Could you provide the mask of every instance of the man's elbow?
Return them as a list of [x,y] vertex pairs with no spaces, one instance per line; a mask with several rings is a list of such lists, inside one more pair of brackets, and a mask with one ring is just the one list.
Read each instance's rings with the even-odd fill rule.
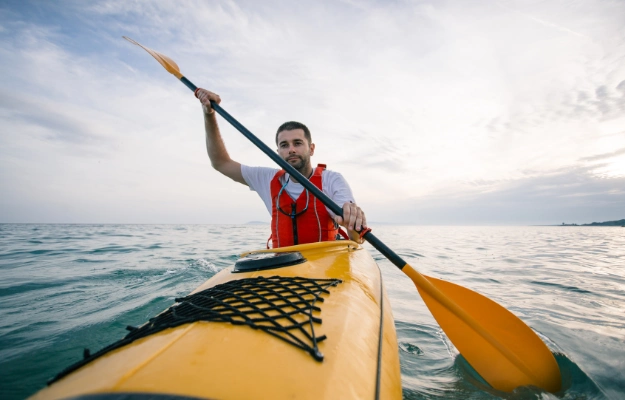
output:
[[211,164],[214,169],[222,174],[226,176],[231,177],[233,170],[234,164],[232,160],[228,159],[229,160],[211,160]]
[[222,160],[211,160],[211,164],[213,168],[217,171],[221,173],[223,173],[223,169],[224,170],[227,163]]

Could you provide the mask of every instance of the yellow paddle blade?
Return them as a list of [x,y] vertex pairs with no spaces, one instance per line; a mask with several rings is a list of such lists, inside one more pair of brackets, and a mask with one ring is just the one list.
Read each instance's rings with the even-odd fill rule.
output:
[[126,40],[136,45],[141,47],[154,57],[166,70],[175,76],[179,79],[183,77],[177,64],[172,60],[168,57],[162,54],[148,48],[144,46],[132,39],[125,36],[121,36]]
[[442,280],[422,275],[407,264],[402,270],[412,279],[424,301],[446,335],[472,367],[495,389],[510,392],[519,386],[534,385],[550,392],[557,392],[561,386],[561,377],[559,368],[554,356],[537,334],[516,316],[500,305],[484,296],[464,287]]

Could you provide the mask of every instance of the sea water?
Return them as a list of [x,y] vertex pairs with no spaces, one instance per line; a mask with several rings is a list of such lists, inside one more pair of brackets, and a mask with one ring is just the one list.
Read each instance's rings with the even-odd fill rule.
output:
[[[437,227],[382,225],[374,229],[375,235],[422,273],[447,280],[479,292],[507,308],[533,328],[554,353],[562,371],[564,385],[560,393],[550,394],[526,386],[511,393],[498,392],[483,384],[448,340],[420,298],[411,280],[369,245],[365,245],[379,264],[390,299],[398,335],[404,398],[409,399],[607,399],[625,399],[625,227]],[[220,270],[234,263],[241,252],[265,247],[269,229],[266,225],[64,225],[0,224],[0,399],[20,399],[29,396],[45,385],[46,381],[67,366],[81,359],[84,347],[95,351],[123,337],[126,325],[139,325],[174,303],[174,298],[186,294]]]

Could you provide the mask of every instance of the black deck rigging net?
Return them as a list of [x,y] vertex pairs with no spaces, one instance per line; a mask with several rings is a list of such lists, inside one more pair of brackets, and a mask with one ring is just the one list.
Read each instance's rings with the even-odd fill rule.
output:
[[237,325],[247,325],[252,328],[261,330],[306,351],[318,361],[323,361],[323,355],[319,350],[317,344],[327,338],[325,335],[315,336],[314,323],[322,323],[321,319],[312,314],[321,310],[315,303],[324,301],[323,294],[329,294],[328,288],[342,283],[340,279],[317,279],[273,276],[241,279],[227,282],[187,296],[175,299],[177,303],[139,328],[129,327],[130,333],[121,340],[108,346],[93,354],[85,350],[84,359],[64,370],[47,383],[50,384],[104,354],[139,339],[170,328],[197,321],[228,322]]

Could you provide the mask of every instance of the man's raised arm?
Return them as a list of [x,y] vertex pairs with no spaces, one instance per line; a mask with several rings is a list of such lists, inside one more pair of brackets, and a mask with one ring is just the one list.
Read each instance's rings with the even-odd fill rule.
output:
[[206,137],[206,143],[207,151],[212,167],[224,175],[242,184],[247,185],[241,173],[241,164],[231,159],[227,151],[221,136],[217,122],[215,113],[210,104],[211,99],[218,104],[222,101],[218,95],[207,90],[199,88],[196,93],[197,98],[199,99],[203,106]]

